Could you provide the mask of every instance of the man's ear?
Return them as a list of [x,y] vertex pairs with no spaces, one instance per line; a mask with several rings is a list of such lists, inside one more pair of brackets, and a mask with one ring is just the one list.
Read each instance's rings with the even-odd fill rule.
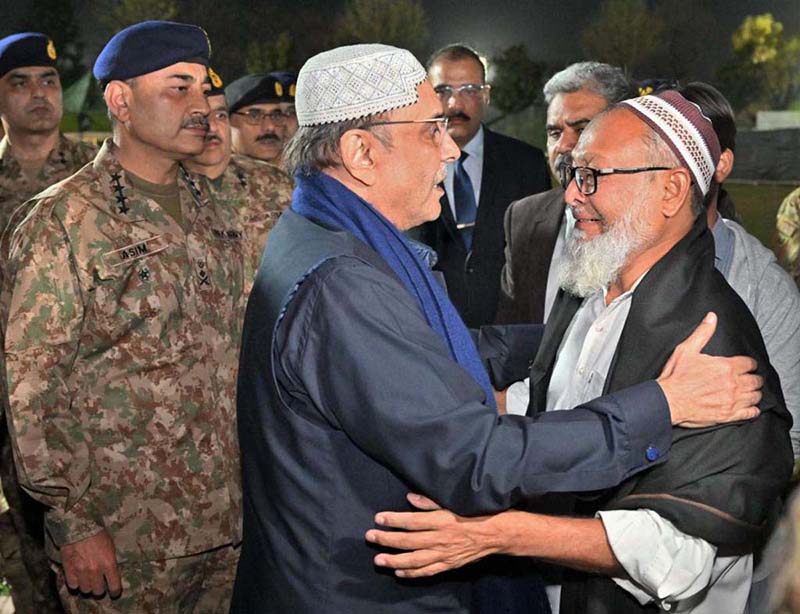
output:
[[734,154],[731,150],[726,148],[722,151],[721,156],[716,168],[714,176],[714,181],[720,184],[724,182],[730,174],[734,164],[735,158]]
[[664,185],[663,198],[661,208],[662,213],[665,217],[670,218],[674,216],[680,211],[684,204],[690,200],[692,181],[690,172],[684,168],[680,167],[671,170],[668,174],[668,178]]
[[491,85],[487,84],[485,84],[485,88],[483,92],[484,98],[484,102],[485,106],[489,106],[491,103]]
[[373,186],[377,179],[377,166],[380,156],[378,141],[373,134],[366,130],[359,129],[346,131],[340,139],[340,153],[343,166],[352,177],[366,186]]
[[132,101],[132,91],[130,85],[122,81],[111,81],[106,87],[104,93],[104,99],[109,111],[119,122],[124,123],[130,118],[130,105]]

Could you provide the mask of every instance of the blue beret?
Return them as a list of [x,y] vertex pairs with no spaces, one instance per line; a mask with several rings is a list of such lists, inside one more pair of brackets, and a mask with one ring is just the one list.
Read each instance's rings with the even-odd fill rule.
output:
[[233,82],[225,88],[226,99],[230,112],[234,112],[243,107],[259,103],[266,103],[294,101],[294,96],[288,99],[288,93],[279,79],[269,74],[251,74],[240,78]]
[[94,64],[93,74],[102,84],[114,80],[125,80],[155,71],[180,62],[190,62],[208,66],[211,51],[209,39],[203,29],[194,25],[163,21],[145,21],[128,27],[114,35],[101,51]]
[[55,47],[52,40],[44,34],[32,32],[26,32],[8,36],[0,40],[0,78],[15,68],[30,66],[55,66],[57,56]]

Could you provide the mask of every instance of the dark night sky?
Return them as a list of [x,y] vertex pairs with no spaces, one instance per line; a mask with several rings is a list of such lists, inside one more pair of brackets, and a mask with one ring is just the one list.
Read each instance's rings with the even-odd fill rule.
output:
[[[581,59],[581,50],[575,46],[577,36],[598,13],[599,0],[465,0],[422,0],[430,17],[430,27],[434,46],[460,40],[470,43],[487,56],[514,43],[525,43],[532,57],[548,61]],[[783,23],[787,33],[800,33],[800,0],[696,0],[717,19],[718,28],[709,34],[710,39],[726,46],[730,35],[746,15],[771,12],[775,18]]]

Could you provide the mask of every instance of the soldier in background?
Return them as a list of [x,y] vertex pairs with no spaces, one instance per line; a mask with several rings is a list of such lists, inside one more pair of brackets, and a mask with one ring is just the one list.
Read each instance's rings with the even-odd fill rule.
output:
[[227,86],[225,92],[231,116],[233,152],[282,166],[283,162],[283,154],[285,146],[297,130],[297,122],[294,104],[294,81],[283,73],[251,74],[238,79]]
[[[5,134],[0,144],[0,235],[17,207],[40,191],[72,174],[92,158],[96,150],[87,144],[73,142],[58,131],[62,113],[62,90],[56,65],[57,54],[54,42],[44,34],[28,32],[11,35],[0,40],[0,118]],[[11,510],[0,518],[0,548],[3,554],[0,575],[5,575],[10,582],[16,611],[20,614],[28,613],[43,614],[62,612],[44,550],[43,507],[22,491],[17,483],[4,416],[0,422],[0,479]],[[4,265],[4,259],[0,257],[0,270]]]
[[221,206],[231,209],[241,216],[246,249],[244,268],[245,272],[244,293],[248,294],[252,285],[268,235],[281,213],[291,204],[292,182],[286,174],[273,165],[245,156],[231,153],[231,129],[222,78],[209,67],[211,89],[208,93],[209,113],[209,128],[202,153],[193,157],[184,164],[187,168],[204,176],[205,190],[215,198]]
[[0,230],[4,228],[9,217],[15,208],[42,190],[72,174],[93,158],[97,149],[83,142],[73,142],[60,133],[59,126],[62,115],[62,90],[56,65],[57,54],[53,41],[43,34],[30,32],[12,35],[0,40],[0,117],[6,135],[0,143]]
[[92,163],[31,201],[10,242],[8,271],[3,288],[9,423],[21,485],[46,506],[47,552],[55,562],[61,600],[68,612],[134,613],[173,612],[201,614],[227,611],[241,540],[241,487],[234,404],[238,341],[244,304],[242,262],[244,258],[241,219],[205,195],[200,179],[185,169],[180,162],[202,151],[208,126],[207,71],[210,47],[205,31],[193,25],[151,21],[127,27],[110,40],[93,65],[113,122],[113,138],[106,141]]

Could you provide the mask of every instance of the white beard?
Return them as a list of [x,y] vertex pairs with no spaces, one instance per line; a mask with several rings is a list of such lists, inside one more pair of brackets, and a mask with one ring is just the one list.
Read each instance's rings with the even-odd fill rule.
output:
[[567,242],[565,258],[559,270],[559,286],[575,296],[586,297],[598,291],[606,291],[611,284],[617,281],[631,254],[638,251],[649,242],[648,229],[639,213],[645,206],[642,201],[629,207],[623,217],[598,236],[587,240],[583,231],[575,228]]

